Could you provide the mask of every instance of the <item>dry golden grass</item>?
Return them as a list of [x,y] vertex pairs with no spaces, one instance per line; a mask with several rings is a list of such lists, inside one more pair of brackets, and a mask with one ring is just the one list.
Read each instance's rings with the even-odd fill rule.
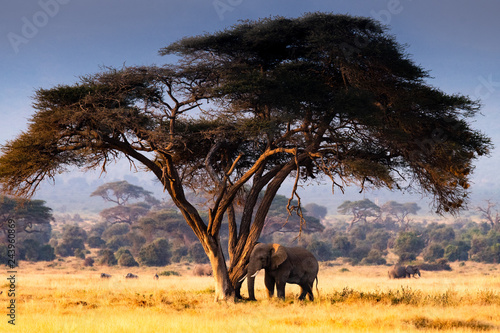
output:
[[[258,276],[256,295],[258,302],[214,303],[212,277],[197,277],[185,266],[175,266],[159,269],[158,273],[165,270],[179,271],[182,276],[161,276],[158,281],[153,279],[155,269],[141,267],[128,269],[101,267],[95,269],[79,267],[79,260],[48,268],[46,263],[23,263],[17,274],[16,325],[14,329],[8,323],[5,314],[0,324],[0,332],[247,332],[439,332],[450,331],[457,332],[500,331],[500,266],[467,263],[463,268],[455,264],[452,272],[422,272],[422,279],[388,280],[386,267],[321,266],[319,277],[320,296],[313,302],[297,300],[298,286],[287,285],[287,300],[266,299],[262,271]],[[139,279],[125,279],[124,275],[129,272],[139,275]],[[100,279],[100,271],[114,275],[109,279]],[[0,296],[3,304],[7,304],[8,297],[4,293]],[[7,283],[0,286],[5,291]],[[246,283],[243,291],[246,296]]]

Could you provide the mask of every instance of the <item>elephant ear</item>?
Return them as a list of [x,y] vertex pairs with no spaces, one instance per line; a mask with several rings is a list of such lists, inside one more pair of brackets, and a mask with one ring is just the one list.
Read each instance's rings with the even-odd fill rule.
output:
[[275,269],[280,265],[286,260],[288,255],[283,246],[282,246],[278,244],[273,244],[271,252],[271,269]]

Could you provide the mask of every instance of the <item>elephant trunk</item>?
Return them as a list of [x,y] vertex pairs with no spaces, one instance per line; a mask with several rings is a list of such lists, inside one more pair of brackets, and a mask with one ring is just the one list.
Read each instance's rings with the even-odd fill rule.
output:
[[248,267],[247,273],[246,278],[247,276],[247,282],[249,299],[252,300],[256,300],[255,298],[254,289],[255,277],[258,272],[261,268],[258,264],[252,263],[250,263]]

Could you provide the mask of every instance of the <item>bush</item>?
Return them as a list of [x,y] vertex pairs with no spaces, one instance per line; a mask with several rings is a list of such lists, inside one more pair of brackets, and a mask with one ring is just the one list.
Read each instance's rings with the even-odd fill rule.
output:
[[130,230],[130,225],[127,223],[117,223],[112,225],[108,228],[102,233],[102,238],[106,239],[110,239],[114,236],[119,236],[127,234]]
[[471,248],[469,244],[463,241],[458,241],[460,242],[454,242],[454,243],[447,246],[444,252],[444,257],[449,261],[464,261],[468,260],[469,256],[468,252]]
[[130,267],[139,266],[139,265],[129,250],[124,248],[120,248],[116,253],[115,256],[117,259],[118,265],[125,267]]
[[385,259],[384,257],[383,259],[383,254],[381,251],[372,249],[368,254],[366,257],[361,260],[361,264],[366,265],[384,265],[387,263]]
[[415,260],[416,256],[422,251],[425,246],[425,242],[423,238],[415,232],[412,231],[408,232],[400,232],[395,242],[394,248],[394,252],[399,256],[401,261]]
[[193,274],[196,276],[212,276],[213,273],[212,268],[210,264],[203,264],[201,265],[195,265],[193,270]]
[[84,240],[83,238],[68,238],[64,240],[55,248],[55,253],[63,257],[73,256],[75,252],[76,249],[79,249],[83,251],[85,249]]
[[177,263],[181,261],[181,260],[189,255],[188,250],[189,249],[185,246],[181,246],[174,249],[172,255],[172,259],[171,257],[172,262]]
[[163,266],[169,264],[171,255],[170,250],[170,245],[166,239],[160,238],[149,244],[143,246],[139,252],[139,259],[141,263],[147,266]]
[[74,252],[74,256],[81,259],[85,259],[85,255],[84,251],[83,251],[80,249],[75,249]]
[[204,263],[208,263],[209,261],[208,257],[207,257],[202,245],[197,242],[195,243],[189,247],[188,251],[189,255],[194,263],[198,263],[200,264]]
[[99,264],[104,265],[112,266],[117,264],[117,260],[112,250],[108,249],[105,249],[101,251],[100,254]]
[[22,245],[24,252],[24,258],[29,261],[38,261],[40,244],[35,240],[31,239],[26,239],[22,244]]
[[40,246],[39,250],[38,261],[51,261],[55,259],[56,258],[54,249],[51,245],[47,244]]
[[106,243],[106,248],[112,249],[113,251],[117,251],[119,248],[132,246],[132,243],[129,238],[125,235],[119,235],[115,236],[112,236]]
[[447,260],[442,258],[435,261],[437,262],[431,263],[425,263],[419,264],[419,266],[421,270],[432,271],[440,271],[445,270],[450,271],[452,270]]
[[332,249],[331,245],[327,243],[322,241],[314,240],[307,247],[307,249],[313,253],[316,258],[320,261],[325,261],[337,259],[336,258]]
[[86,257],[88,258],[85,258],[84,262],[84,266],[87,267],[93,267],[94,263],[94,259],[90,257]]
[[437,260],[438,259],[443,258],[445,251],[441,245],[439,244],[433,243],[426,248],[423,253],[423,257],[425,261],[429,262],[433,262]]
[[370,246],[364,245],[360,245],[362,246],[357,246],[352,250],[350,251],[349,256],[349,260],[351,264],[356,265],[360,263],[365,257],[367,257],[371,250]]
[[90,248],[102,248],[106,243],[101,237],[97,236],[92,236],[87,239],[87,243]]

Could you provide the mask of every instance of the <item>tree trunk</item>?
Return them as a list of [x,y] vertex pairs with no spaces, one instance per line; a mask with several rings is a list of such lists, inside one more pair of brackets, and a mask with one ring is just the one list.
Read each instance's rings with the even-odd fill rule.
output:
[[228,301],[234,301],[235,297],[235,291],[229,277],[228,271],[225,260],[219,240],[215,238],[210,238],[212,239],[207,239],[207,242],[202,242],[203,246],[204,244],[205,251],[210,261],[212,267],[214,280],[215,280],[215,301],[219,301],[223,300]]

